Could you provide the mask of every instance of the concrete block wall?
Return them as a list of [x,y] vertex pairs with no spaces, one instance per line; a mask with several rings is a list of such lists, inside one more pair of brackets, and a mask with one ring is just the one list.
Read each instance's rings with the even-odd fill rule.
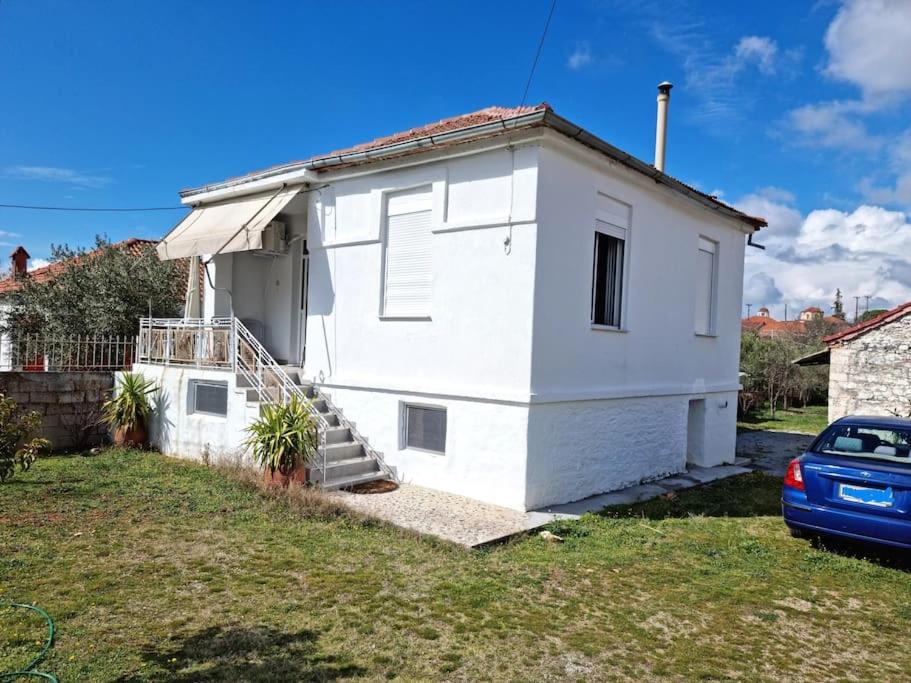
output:
[[905,416],[911,413],[911,314],[887,325],[870,331],[831,350],[829,386],[829,421],[848,415],[897,415]]
[[41,436],[50,440],[54,450],[98,445],[106,439],[107,429],[99,424],[102,405],[110,396],[113,388],[114,376],[112,372],[20,372],[6,371],[0,373],[0,393],[16,401],[20,409],[39,412],[42,416]]

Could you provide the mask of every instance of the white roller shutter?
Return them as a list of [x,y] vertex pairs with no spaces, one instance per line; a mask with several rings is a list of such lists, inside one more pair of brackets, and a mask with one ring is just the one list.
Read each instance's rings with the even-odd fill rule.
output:
[[386,240],[385,251],[384,316],[392,317],[420,317],[430,315],[432,296],[432,269],[430,193],[429,188],[420,192],[411,190],[399,197],[391,195],[387,204]]

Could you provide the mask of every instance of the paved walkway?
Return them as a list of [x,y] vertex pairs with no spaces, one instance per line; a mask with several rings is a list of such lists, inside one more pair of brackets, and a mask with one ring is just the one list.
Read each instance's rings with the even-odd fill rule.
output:
[[540,527],[558,519],[574,519],[588,512],[597,512],[608,506],[633,504],[666,494],[751,471],[739,465],[726,465],[710,468],[690,466],[686,473],[654,482],[588,498],[577,502],[546,508],[525,513],[485,503],[461,496],[404,483],[396,491],[373,494],[358,494],[342,491],[333,492],[344,504],[361,513],[381,519],[399,527],[434,536],[468,547],[480,546]]
[[739,434],[737,440],[737,457],[751,459],[751,466],[770,475],[783,477],[789,461],[803,453],[813,441],[815,435],[799,433],[767,431],[752,431]]

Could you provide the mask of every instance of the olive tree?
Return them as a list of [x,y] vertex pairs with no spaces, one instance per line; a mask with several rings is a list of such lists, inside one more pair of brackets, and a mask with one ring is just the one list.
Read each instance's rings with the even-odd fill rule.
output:
[[75,249],[65,245],[52,247],[52,263],[60,263],[60,271],[51,279],[37,282],[25,277],[21,288],[13,296],[5,328],[15,334],[37,334],[47,337],[60,337],[72,335],[136,335],[138,318],[151,314],[156,317],[171,317],[179,315],[182,307],[185,283],[174,261],[160,261],[152,245],[143,246],[139,254],[132,253],[121,244],[113,245],[102,237],[97,237],[94,250]]

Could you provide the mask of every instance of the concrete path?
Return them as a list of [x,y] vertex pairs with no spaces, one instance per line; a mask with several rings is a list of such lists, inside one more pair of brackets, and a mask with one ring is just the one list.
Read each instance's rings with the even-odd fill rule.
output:
[[767,431],[750,431],[739,434],[737,440],[737,457],[751,460],[751,466],[770,475],[783,477],[789,461],[803,453],[814,440],[815,435],[799,433]]
[[523,513],[452,494],[425,488],[411,484],[402,484],[396,491],[373,494],[358,494],[342,491],[330,493],[354,510],[422,534],[432,535],[468,547],[475,547],[502,540],[560,519],[575,519],[588,512],[597,512],[608,506],[626,505],[644,501],[661,495],[752,471],[740,465],[726,465],[710,468],[691,466],[685,473],[654,482],[595,496],[576,502]]

